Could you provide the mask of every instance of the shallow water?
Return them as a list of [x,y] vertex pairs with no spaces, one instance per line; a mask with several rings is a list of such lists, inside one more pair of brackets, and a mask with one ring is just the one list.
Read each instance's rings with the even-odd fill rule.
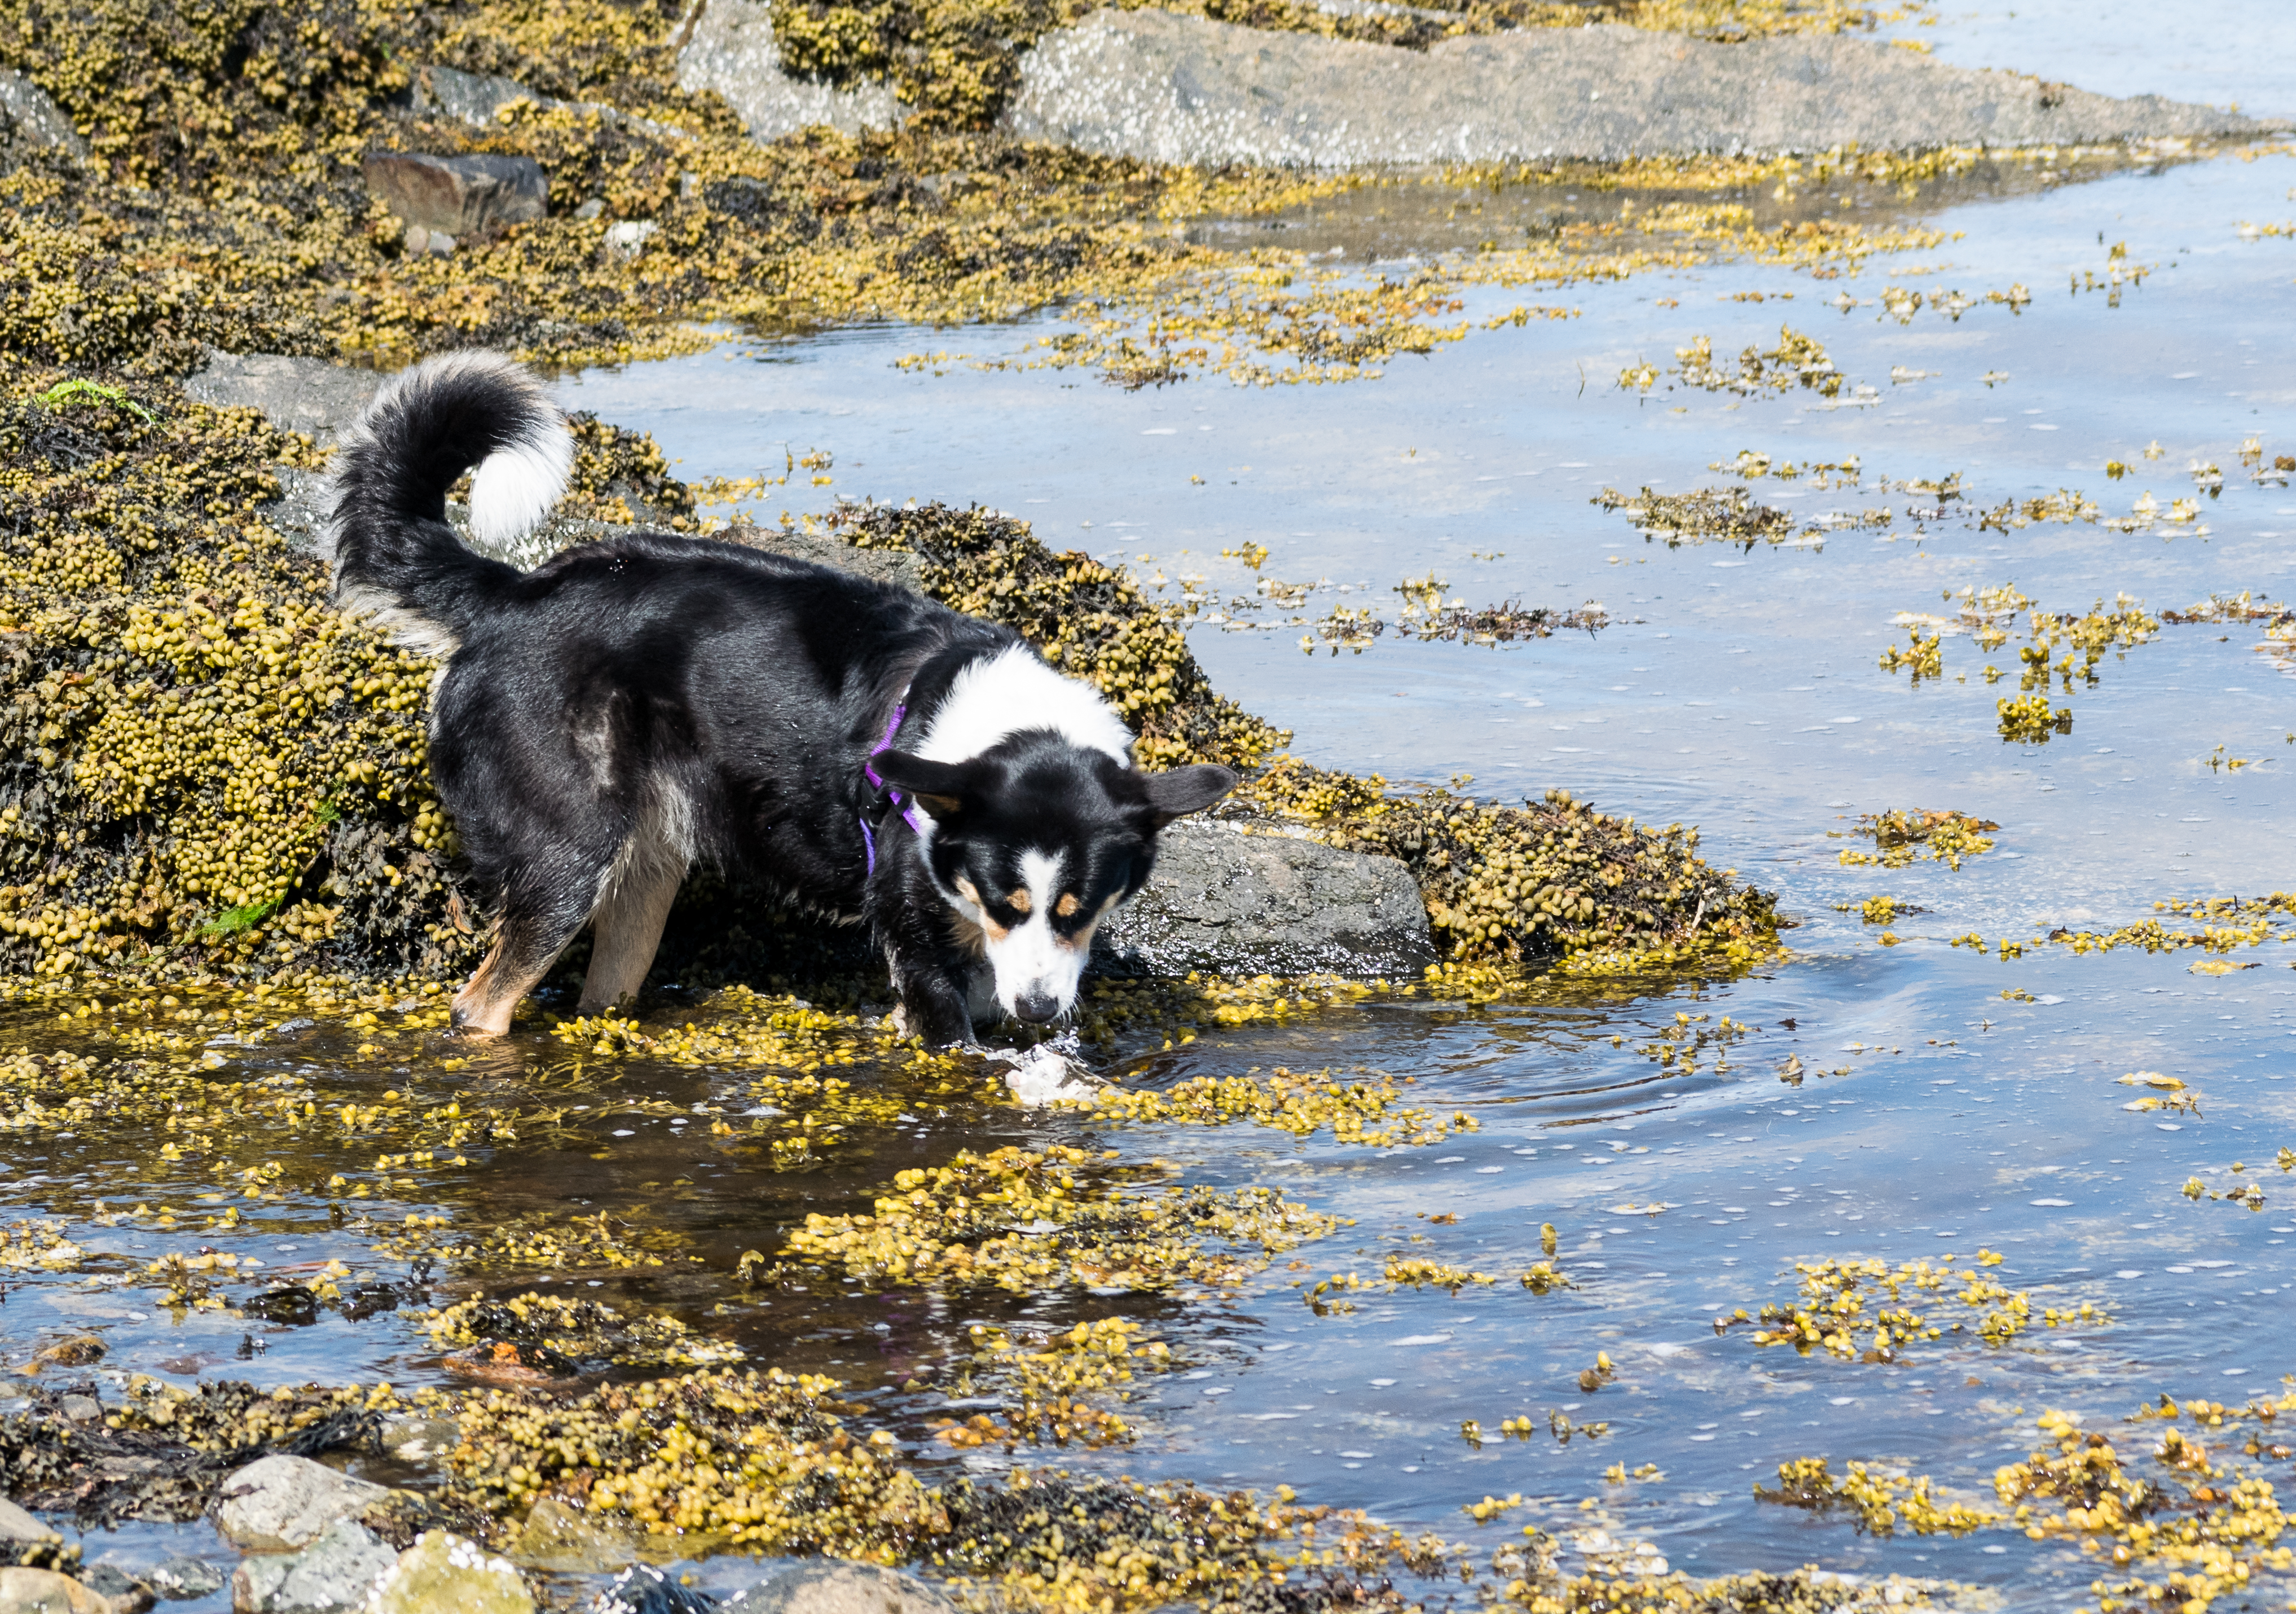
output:
[[[335,1033],[222,1055],[228,1071],[300,1080],[323,1101],[512,1091],[564,1109],[557,1130],[375,1204],[375,1216],[612,1210],[685,1239],[668,1267],[561,1274],[603,1298],[663,1307],[770,1362],[848,1377],[924,1462],[953,1462],[923,1427],[947,1404],[897,1388],[980,1321],[1059,1323],[1118,1310],[1153,1324],[1189,1361],[1140,1390],[1136,1447],[1057,1459],[1081,1468],[1275,1487],[1487,1546],[1522,1521],[1646,1542],[1693,1574],[1797,1566],[1943,1575],[2043,1608],[2082,1600],[2092,1561],[2011,1530],[1880,1539],[1750,1495],[1794,1456],[1893,1462],[1987,1503],[1994,1468],[2032,1451],[2044,1407],[2105,1425],[2161,1394],[2239,1402],[2285,1372],[2295,1186],[2268,1163],[2296,1135],[2296,975],[2277,942],[2229,954],[2237,973],[2193,974],[2194,952],[2077,956],[2032,938],[2151,918],[2157,900],[2288,887],[2296,688],[2243,624],[2172,626],[2048,692],[2073,725],[2042,745],[2004,742],[1995,701],[2018,692],[2016,652],[1947,635],[1939,682],[1876,668],[1900,611],[1947,610],[1939,594],[2011,583],[2053,612],[2128,593],[2155,612],[2238,590],[2281,599],[2296,561],[2296,493],[2251,480],[2240,446],[2296,453],[2286,364],[2296,242],[2235,229],[2290,217],[2296,163],[2272,154],[2130,174],[1939,212],[1958,241],[1832,281],[1739,265],[1569,290],[1579,319],[1485,332],[1353,386],[1255,389],[1204,382],[1133,394],[1048,372],[902,373],[891,360],[922,346],[1018,352],[1038,325],[931,335],[878,328],[569,379],[564,401],[655,435],[688,478],[781,471],[783,447],[834,454],[833,487],[775,490],[797,511],[844,496],[985,502],[1029,517],[1045,539],[1249,596],[1256,577],[1221,549],[1265,544],[1264,577],[1320,582],[1300,613],[1262,608],[1193,633],[1207,670],[1318,763],[1516,798],[1557,786],[1638,819],[1699,824],[1709,857],[1784,894],[1793,958],[1729,985],[1643,993],[1579,985],[1483,1008],[1395,1000],[1127,1053],[1131,1085],[1264,1068],[1371,1067],[1414,1080],[1407,1101],[1479,1127],[1430,1148],[1367,1151],[1246,1127],[1130,1127],[957,1105],[858,1130],[811,1170],[776,1173],[761,1151],[696,1136],[695,1105],[745,1103],[743,1073],[584,1061],[538,1037],[460,1072],[419,1032],[378,1061]],[[1267,1183],[1354,1223],[1224,1299],[735,1290],[725,1273],[809,1210],[857,1210],[895,1170],[971,1147],[1054,1140],[1119,1148],[1218,1186]],[[103,1334],[107,1372],[212,1379],[445,1381],[436,1350],[390,1309],[291,1328],[152,1306],[133,1284],[29,1277],[0,1317],[14,1351],[70,1330]],[[2036,1318],[2004,1346],[1951,1334],[1882,1364],[1761,1347],[1714,1318],[1789,1295],[1795,1260],[1973,1257],[1984,1246]],[[1595,494],[1738,485],[1708,465],[1749,450],[1800,462],[1862,460],[1859,488],[1744,484],[1796,518],[1889,507],[1891,525],[1778,548],[1649,543]],[[1296,614],[1401,603],[1391,586],[1432,568],[1465,602],[1606,607],[1604,629],[1491,649],[1383,638],[1365,654],[1301,653]],[[1841,399],[1620,389],[1618,373],[1707,334],[1718,355],[1775,340],[1781,320],[1821,339],[1849,383]],[[408,1282],[365,1227],[330,1228],[319,1192],[297,1192],[234,1231],[178,1234],[75,1226],[82,1243],[140,1263],[193,1241],[282,1266],[341,1257],[369,1282]],[[70,1139],[12,1155],[0,1191],[21,1210],[78,1215],[94,1194],[189,1197],[215,1178],[192,1165],[123,1185],[123,1163]],[[1995,848],[1962,867],[1843,868],[1853,815],[1947,807],[1998,822]],[[2062,521],[1980,530],[1978,512],[2068,487],[2124,516],[2142,493],[2197,498],[2202,515],[2165,537]],[[1369,1290],[1318,1315],[1296,1286],[1378,1266],[1396,1245],[1503,1279],[1452,1294]],[[1640,1051],[1681,1013],[1751,1028],[1685,1077]],[[1885,287],[1984,292],[2019,282],[2033,302],[1889,317]],[[2065,288],[2120,241],[2153,275],[2120,298]],[[2204,1094],[2200,1113],[2128,1111],[2134,1070],[2171,1075]],[[1577,1288],[1538,1296],[1516,1285],[1546,1222]],[[139,1526],[86,1546],[156,1558],[206,1533]],[[2262,1178],[2263,1213],[2179,1193],[2191,1176],[2217,1190]],[[1922,909],[1882,929],[1834,907],[1885,893]],[[1478,1531],[1462,1507],[1519,1490],[1528,1509]],[[1960,504],[1876,486],[1961,472]],[[1948,946],[1968,931],[2029,943],[2014,960]],[[2038,1312],[2086,1301],[2112,1320],[2051,1330]],[[25,1016],[19,1039],[73,1046],[73,1030]],[[358,1163],[349,1145],[309,1161],[314,1178]],[[2222,468],[2220,497],[2196,491],[2190,461]],[[1477,324],[1517,297],[1468,292]],[[1922,1309],[1975,1323],[1948,1291]],[[1559,1440],[1554,1415],[1608,1430]],[[1602,1351],[1616,1382],[1579,1388]],[[1612,1463],[1663,1475],[1609,1484]]]
[[1933,23],[1904,23],[1884,30],[1894,37],[1926,42],[1939,59],[1964,67],[2011,69],[2117,96],[2148,94],[2243,110],[2258,116],[2296,116],[2296,61],[2286,49],[2287,16],[2268,0],[2198,0],[2167,8],[2141,0],[1953,0],[1932,8]]

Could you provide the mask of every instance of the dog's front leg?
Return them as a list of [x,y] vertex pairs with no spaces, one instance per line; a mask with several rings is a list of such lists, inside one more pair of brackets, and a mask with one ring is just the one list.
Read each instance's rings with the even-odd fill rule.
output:
[[976,963],[949,933],[947,906],[920,872],[910,871],[906,880],[898,868],[881,865],[871,886],[869,907],[898,1002],[895,1023],[905,1035],[917,1036],[934,1049],[973,1042],[969,1000],[969,977]]
[[963,990],[933,971],[907,971],[897,959],[892,969],[895,987],[899,1002],[894,1012],[894,1026],[904,1034],[919,1036],[930,1048],[942,1048],[972,1044],[972,1022]]

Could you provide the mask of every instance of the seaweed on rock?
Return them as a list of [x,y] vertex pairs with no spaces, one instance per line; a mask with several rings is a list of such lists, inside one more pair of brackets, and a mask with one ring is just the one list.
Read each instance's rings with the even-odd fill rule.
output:
[[1716,871],[1696,856],[1697,832],[1677,823],[1661,830],[1636,826],[1630,817],[1604,815],[1559,790],[1516,808],[1431,787],[1405,797],[1388,794],[1384,780],[1330,772],[1286,757],[1246,785],[1241,802],[1306,823],[1320,838],[1348,849],[1382,854],[1403,860],[1419,882],[1439,939],[1455,962],[1509,964],[1572,956],[1585,968],[1653,967],[1702,961],[1740,967],[1774,947],[1780,923],[1774,895],[1737,881],[1734,870]]

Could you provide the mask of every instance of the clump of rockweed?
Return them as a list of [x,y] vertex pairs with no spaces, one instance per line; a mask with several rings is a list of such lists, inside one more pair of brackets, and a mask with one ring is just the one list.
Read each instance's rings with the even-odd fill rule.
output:
[[136,1374],[119,1399],[106,1402],[101,1421],[78,1422],[62,1409],[64,1394],[96,1395],[94,1383],[53,1389],[29,1386],[23,1408],[0,1416],[0,1475],[12,1500],[30,1510],[71,1512],[89,1528],[128,1519],[173,1522],[197,1518],[214,1503],[221,1481],[231,1471],[271,1452],[306,1455],[370,1444],[381,1421],[358,1388],[265,1390],[243,1382],[207,1382],[188,1392]]
[[[66,386],[37,372],[0,396],[0,968],[47,976],[94,968],[169,977],[217,971],[449,973],[474,958],[484,918],[457,896],[447,872],[455,841],[424,773],[423,708],[434,668],[331,609],[322,565],[269,520],[282,479],[316,464],[309,440],[272,430],[253,412],[195,406],[165,384]],[[634,507],[690,527],[692,501],[648,439],[581,420],[570,515],[627,520]]]
[[418,1324],[434,1343],[452,1348],[447,1365],[465,1376],[501,1382],[541,1381],[603,1370],[609,1366],[697,1366],[740,1360],[743,1353],[732,1345],[695,1336],[674,1316],[628,1315],[594,1300],[529,1291],[504,1299],[476,1298],[422,1315]]
[[1156,768],[1206,760],[1245,769],[1258,765],[1291,738],[1213,691],[1185,643],[1184,627],[1172,613],[1146,601],[1133,578],[1078,552],[1054,553],[1035,537],[1025,521],[978,507],[962,510],[938,504],[908,508],[844,504],[830,518],[830,530],[862,549],[910,549],[924,557],[924,589],[955,609],[1013,627],[1064,672],[1095,684],[1139,736],[1136,750],[1143,763]]
[[[461,1439],[448,1454],[452,1495],[504,1515],[551,1495],[655,1536],[701,1535],[750,1550],[922,1563],[1021,1609],[1147,1609],[1182,1600],[1238,1607],[1401,1607],[1380,1585],[1383,1570],[1436,1569],[1437,1555],[1356,1513],[1292,1505],[1288,1490],[1273,1502],[1173,1482],[1090,1479],[1021,1467],[1000,1478],[967,1474],[934,1486],[898,1461],[898,1441],[888,1430],[861,1437],[845,1424],[857,1408],[840,1399],[837,1381],[773,1372],[710,1372],[603,1389],[572,1401],[524,1390],[431,1401],[432,1411],[458,1418]],[[1352,1572],[1332,1580],[1333,1595],[1262,1602],[1254,1594],[1283,1586],[1287,1558],[1307,1548],[1337,1550]]]
[[1784,544],[1796,536],[1795,520],[1785,512],[1757,503],[1744,488],[1696,489],[1683,495],[1660,495],[1645,485],[1636,496],[1606,487],[1590,502],[1606,510],[1622,510],[1648,542],[1660,539],[1670,548],[1716,541],[1740,545],[1749,553],[1756,543]]
[[1677,823],[1657,831],[1597,812],[1560,790],[1519,807],[1475,801],[1455,791],[1431,788],[1409,795],[1390,795],[1383,779],[1334,773],[1285,757],[1244,787],[1242,804],[1306,823],[1318,838],[1349,849],[1385,854],[1404,861],[1418,880],[1440,944],[1455,962],[1517,963],[1578,954],[1589,964],[1630,962],[1644,965],[1706,959],[1744,964],[1774,945],[1779,922],[1774,895],[1736,882],[1734,870],[1716,871],[1696,855],[1697,831]]

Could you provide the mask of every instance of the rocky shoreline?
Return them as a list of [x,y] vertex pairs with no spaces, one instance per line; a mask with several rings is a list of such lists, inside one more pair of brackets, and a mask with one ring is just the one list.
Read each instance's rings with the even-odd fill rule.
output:
[[[1010,137],[1162,163],[1354,168],[1375,165],[1804,154],[1845,147],[1902,152],[1962,145],[2003,148],[2257,136],[2289,122],[2150,96],[2114,99],[2023,74],[1958,69],[1882,42],[1836,34],[1715,42],[1614,23],[1458,35],[1418,50],[1250,27],[1155,9],[1103,9],[1038,37],[1020,59],[1017,84],[996,124]],[[775,139],[813,123],[850,131],[894,127],[910,114],[883,83],[836,88],[787,74],[767,7],[755,0],[702,0],[679,57],[679,82],[723,94],[757,140]]]

